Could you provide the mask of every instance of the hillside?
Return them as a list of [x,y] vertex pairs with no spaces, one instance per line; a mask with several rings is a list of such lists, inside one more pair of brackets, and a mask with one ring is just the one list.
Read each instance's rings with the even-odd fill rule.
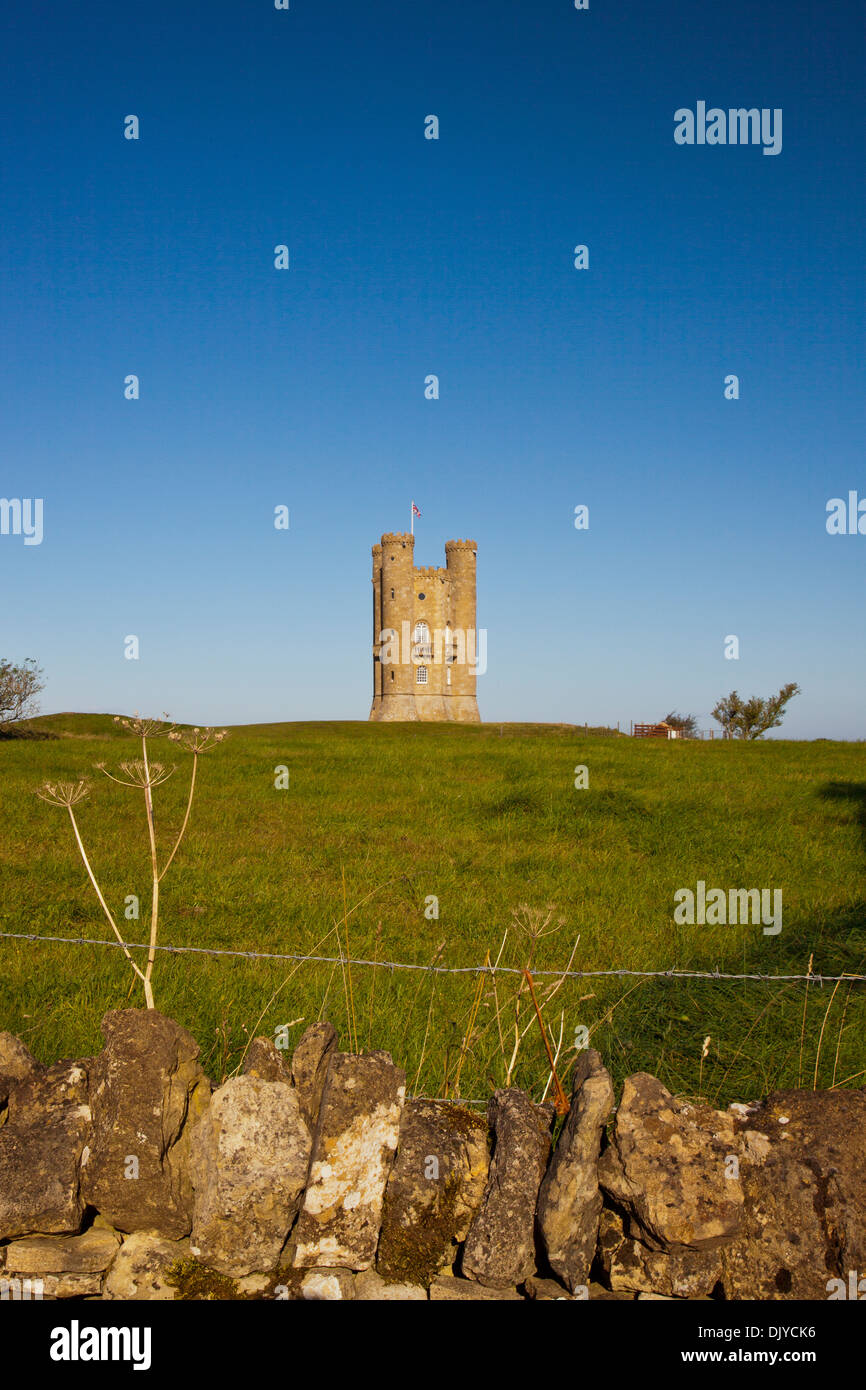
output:
[[[348,722],[245,726],[200,760],[197,795],[186,838],[162,885],[162,944],[339,957],[338,940],[357,959],[468,968],[499,957],[500,967],[526,964],[534,922],[550,921],[531,959],[535,971],[562,969],[576,943],[573,970],[684,970],[779,974],[814,972],[864,972],[866,937],[862,885],[866,820],[866,746],[829,743],[667,743],[596,737],[563,725],[374,725]],[[465,1037],[478,977],[355,967],[345,981],[340,964],[161,955],[154,976],[157,1005],[211,1043],[205,1061],[215,1076],[236,1066],[248,1036],[291,1022],[291,1038],[324,1010],[345,1034],[352,1010],[359,1045],[391,1046],[408,1064],[409,1084],[421,1094],[439,1094],[463,1051],[459,1087],[465,1097],[482,1098],[505,1080],[514,1038],[515,975],[482,982],[471,1037]],[[690,980],[610,978],[566,981],[545,1014],[568,1067],[575,1030],[584,1025],[617,1073],[649,1069],[672,1089],[726,1101],[812,1080],[821,1035],[818,1084],[846,1081],[862,1070],[863,986]],[[109,940],[110,934],[75,848],[68,812],[35,799],[34,788],[47,781],[89,779],[92,793],[74,809],[95,871],[119,919],[128,895],[140,896],[142,920],[123,922],[128,941],[147,940],[148,852],[141,793],[114,785],[93,768],[140,757],[140,745],[106,715],[63,714],[35,721],[38,737],[0,741],[0,930]],[[141,1000],[128,965],[117,948],[0,941],[0,1026],[21,1035],[40,1058],[79,1055],[98,1046],[98,1021],[106,1009]],[[674,893],[704,880],[708,887],[782,889],[783,929],[765,936],[760,925],[681,925],[674,922]],[[155,740],[150,755],[178,769],[154,794],[159,843],[170,849],[184,816],[190,759],[177,745]],[[521,1043],[511,1080],[541,1096],[548,1070],[536,1024]],[[576,767],[587,768],[589,788],[575,789]],[[284,766],[289,788],[273,785]],[[522,1000],[520,1030],[531,1019]]]

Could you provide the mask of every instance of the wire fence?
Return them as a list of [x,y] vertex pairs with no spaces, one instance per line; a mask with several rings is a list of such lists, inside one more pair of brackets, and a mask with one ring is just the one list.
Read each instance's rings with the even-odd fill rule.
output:
[[[90,945],[120,949],[164,952],[175,955],[192,954],[218,958],[230,958],[308,963],[337,964],[430,974],[459,975],[524,975],[523,968],[483,963],[478,965],[455,967],[450,966],[352,958],[343,955],[323,956],[311,954],[266,952],[189,946],[155,945],[90,938],[73,938],[25,933],[0,932],[0,939],[50,943]],[[814,984],[849,982],[866,982],[866,974],[848,973],[829,975],[818,973],[791,974],[771,973],[733,973],[716,970],[692,971],[673,968],[652,971],[619,968],[600,970],[532,970],[533,978],[581,979],[609,977],[638,977],[642,978],[728,980],[766,982],[807,982]]]

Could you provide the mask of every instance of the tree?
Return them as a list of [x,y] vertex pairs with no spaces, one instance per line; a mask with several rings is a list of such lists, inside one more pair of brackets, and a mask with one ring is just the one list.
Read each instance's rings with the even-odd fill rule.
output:
[[690,738],[696,737],[698,730],[697,716],[692,714],[682,715],[674,711],[667,714],[662,722],[673,728],[681,731],[683,736]]
[[37,696],[44,688],[43,673],[33,659],[27,659],[18,667],[5,660],[0,660],[0,728],[4,728],[21,720],[32,717],[38,711]]
[[761,737],[770,729],[781,725],[786,706],[792,697],[800,693],[799,684],[793,682],[785,684],[776,695],[765,699],[755,696],[743,701],[736,690],[719,700],[711,715],[722,725],[725,737],[737,737],[746,740],[755,740]]
[[724,738],[732,738],[736,736],[736,725],[744,704],[735,689],[726,697],[721,698],[711,713],[711,717],[717,720],[722,726]]

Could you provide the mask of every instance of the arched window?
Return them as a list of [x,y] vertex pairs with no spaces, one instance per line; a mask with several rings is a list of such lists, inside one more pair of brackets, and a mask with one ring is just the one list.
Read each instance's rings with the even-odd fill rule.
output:
[[416,659],[425,660],[431,659],[433,654],[429,627],[426,621],[420,620],[415,623],[413,642],[413,654]]

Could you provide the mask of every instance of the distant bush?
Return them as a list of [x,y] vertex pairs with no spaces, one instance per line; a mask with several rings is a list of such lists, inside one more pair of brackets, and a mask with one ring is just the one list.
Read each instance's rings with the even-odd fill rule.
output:
[[743,701],[736,690],[719,700],[711,715],[721,724],[726,737],[753,740],[760,738],[770,729],[781,725],[787,703],[801,691],[797,683],[791,682],[783,686],[777,695],[765,699],[755,696]]
[[38,712],[37,696],[44,688],[43,673],[33,659],[27,659],[18,667],[5,660],[0,659],[0,730],[34,715]]
[[696,737],[698,732],[698,720],[696,715],[690,714],[683,715],[674,711],[667,714],[661,722],[668,724],[672,728],[679,730],[684,737]]

